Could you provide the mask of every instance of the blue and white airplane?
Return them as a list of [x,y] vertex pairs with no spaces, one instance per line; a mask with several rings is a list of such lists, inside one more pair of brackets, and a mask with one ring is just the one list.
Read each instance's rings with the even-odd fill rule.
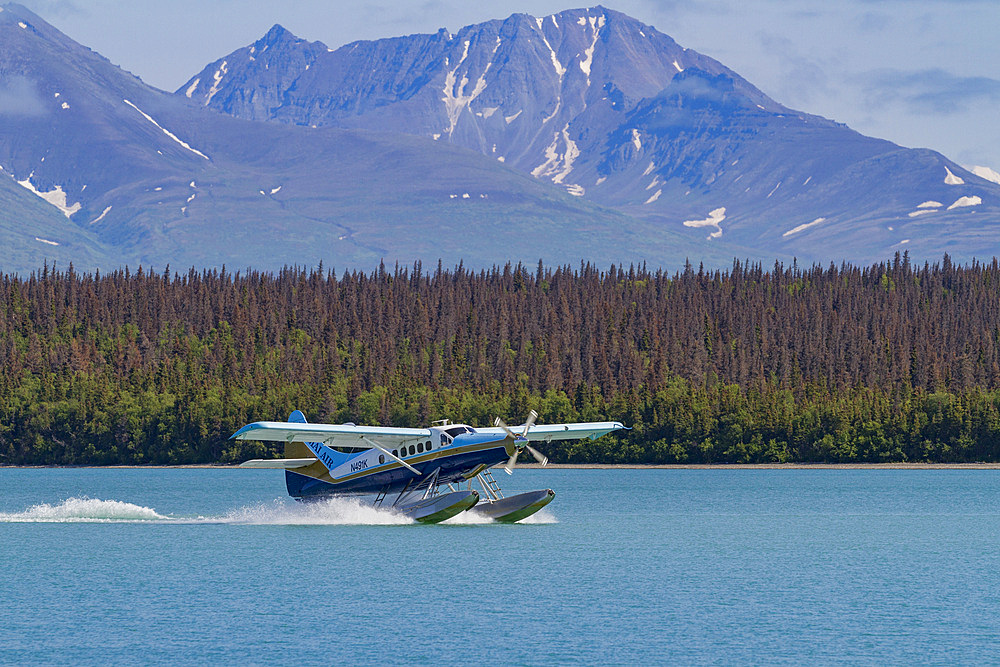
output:
[[[501,522],[515,522],[536,512],[555,498],[552,489],[532,491],[505,498],[489,468],[501,465],[510,475],[521,452],[527,450],[543,467],[549,460],[529,443],[588,438],[593,439],[625,427],[619,422],[602,422],[535,425],[537,414],[532,410],[526,423],[512,430],[498,418],[494,427],[478,429],[440,419],[428,428],[365,427],[352,424],[308,424],[302,412],[295,410],[286,422],[257,422],[246,425],[231,437],[242,440],[285,442],[284,459],[256,459],[242,463],[241,467],[285,469],[287,493],[298,500],[318,499],[339,495],[376,494],[375,504],[380,507],[388,494],[398,493],[391,509],[425,523],[436,523],[468,510]],[[474,479],[480,485],[483,495],[473,488]]]

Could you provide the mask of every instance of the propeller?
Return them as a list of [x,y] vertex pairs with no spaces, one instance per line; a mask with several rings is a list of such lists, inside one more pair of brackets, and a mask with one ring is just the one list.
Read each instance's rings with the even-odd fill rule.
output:
[[494,424],[504,430],[507,435],[515,441],[515,451],[504,466],[504,470],[508,475],[512,474],[514,468],[519,454],[526,448],[537,462],[543,466],[547,465],[549,459],[528,444],[528,432],[535,423],[538,416],[537,411],[531,410],[524,426],[522,433],[518,434],[513,431],[505,424],[501,418],[497,417]]

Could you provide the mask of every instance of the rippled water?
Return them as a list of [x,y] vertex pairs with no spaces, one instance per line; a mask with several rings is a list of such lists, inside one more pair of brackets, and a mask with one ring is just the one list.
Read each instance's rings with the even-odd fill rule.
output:
[[511,526],[459,518],[427,527],[349,499],[304,506],[284,498],[280,471],[221,469],[0,469],[0,663],[206,663],[305,664],[487,661],[518,664],[671,662],[676,663],[974,663],[1000,660],[1000,470],[520,470],[501,481],[510,491],[552,487],[558,496],[531,524]]

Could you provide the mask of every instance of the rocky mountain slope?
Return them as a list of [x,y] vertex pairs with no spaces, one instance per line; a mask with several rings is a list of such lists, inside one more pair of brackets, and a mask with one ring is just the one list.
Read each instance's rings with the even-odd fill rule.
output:
[[[477,153],[414,136],[362,130],[289,126],[236,119],[153,88],[66,37],[21,6],[5,5],[0,13],[0,63],[4,89],[0,96],[0,198],[15,197],[20,204],[0,209],[0,235],[12,249],[0,262],[0,270],[31,271],[47,258],[75,262],[78,269],[111,268],[127,264],[277,268],[289,264],[371,269],[381,261],[466,263],[483,266],[506,261],[578,263],[589,247],[602,249],[593,259],[627,261],[631,255],[618,247],[623,238],[642,245],[646,231],[634,228],[627,216],[570,195]],[[668,233],[651,241],[676,263],[697,248]],[[19,106],[1,103],[16,96]]]
[[572,194],[617,209],[660,230],[677,232],[707,249],[722,242],[755,256],[775,253],[816,260],[837,259],[872,260],[905,248],[916,256],[938,257],[945,251],[964,257],[993,255],[998,249],[994,227],[1000,220],[1000,188],[932,151],[908,149],[861,135],[838,123],[781,106],[718,61],[677,45],[670,37],[621,13],[595,6],[540,18],[519,14],[449,32],[352,43],[336,49],[299,39],[277,25],[256,42],[209,65],[175,94],[237,117],[304,126],[389,129],[479,151]]

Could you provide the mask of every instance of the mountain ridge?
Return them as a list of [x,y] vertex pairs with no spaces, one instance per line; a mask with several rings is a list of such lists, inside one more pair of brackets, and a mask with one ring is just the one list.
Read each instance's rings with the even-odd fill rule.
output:
[[[709,243],[728,239],[741,246],[817,260],[846,259],[874,260],[906,245],[925,257],[951,249],[967,256],[996,253],[990,221],[1000,220],[1000,189],[934,151],[902,148],[885,140],[866,137],[837,122],[782,106],[720,62],[679,46],[672,38],[623,14],[599,6],[537,17],[522,14],[463,27],[453,35],[445,32],[349,43],[336,49],[296,38],[279,26],[268,33],[283,36],[273,50],[267,36],[210,64],[181,88],[186,96],[231,115],[270,122],[348,127],[383,127],[473,149],[580,196],[692,238],[704,227]],[[389,74],[372,65],[374,54],[397,65]],[[308,52],[312,61],[286,57]],[[925,202],[939,202],[939,207],[921,208]]]
[[[8,3],[0,14],[0,163],[7,193],[22,203],[0,214],[0,234],[16,249],[2,270],[30,270],[47,257],[70,257],[76,247],[87,266],[106,268],[128,263],[274,268],[293,263],[368,269],[382,261],[464,262],[473,267],[518,260],[527,264],[642,263],[677,268],[687,259],[722,268],[739,259],[868,262],[908,248],[915,257],[934,259],[948,251],[957,261],[996,254],[1000,188],[932,151],[909,149],[858,134],[839,123],[783,107],[719,62],[685,48],[641,22],[602,7],[570,10],[539,19],[522,14],[438,33],[356,42],[334,49],[298,38],[277,24],[255,42],[217,60],[172,94],[158,90],[54,29],[25,8]],[[21,109],[4,108],[2,89],[23,91]]]
[[[528,262],[579,262],[581,252],[561,253],[560,238],[590,239],[595,247],[613,247],[613,240],[634,235],[625,216],[554,190],[497,162],[458,147],[437,146],[429,151],[430,139],[359,129],[285,127],[236,119],[157,90],[62,35],[23,8],[15,12],[9,4],[0,15],[0,66],[21,76],[43,105],[32,114],[7,114],[0,130],[0,162],[11,182],[40,194],[62,191],[68,209],[63,236],[18,231],[23,224],[11,211],[0,215],[0,229],[26,248],[16,256],[38,259],[7,259],[1,270],[31,270],[74,234],[83,233],[101,246],[103,257],[79,269],[132,264],[281,267],[286,264],[325,264],[347,268],[369,268],[384,260],[433,262],[442,257],[479,265],[507,259]],[[659,241],[666,255],[685,248],[682,238],[673,243]],[[627,261],[628,252],[617,252],[615,261]],[[57,247],[35,240],[35,236],[61,244]]]

